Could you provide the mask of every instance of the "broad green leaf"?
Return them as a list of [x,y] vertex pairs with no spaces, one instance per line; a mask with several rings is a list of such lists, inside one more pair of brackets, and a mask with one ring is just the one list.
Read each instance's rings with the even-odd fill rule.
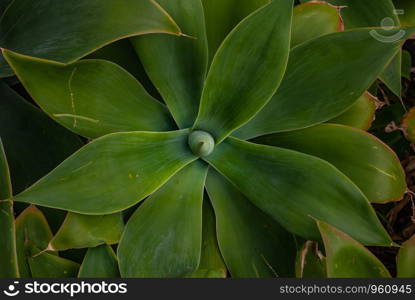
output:
[[207,171],[207,167],[203,162],[197,161],[184,168],[176,174],[162,187],[145,201],[135,212],[128,222],[118,248],[118,254],[121,276],[126,277],[182,277],[194,272],[198,267],[201,253],[202,233],[202,217],[203,191]]
[[387,66],[379,77],[385,84],[394,94],[400,98],[402,89],[401,81],[402,59],[402,51],[398,51],[398,52],[393,59]]
[[174,174],[189,163],[196,159],[188,148],[187,143],[188,130],[161,133],[149,132],[139,132],[117,133],[104,136],[88,144],[66,160],[50,173],[26,190],[13,198],[15,201],[26,202],[83,214],[99,215],[115,213],[132,206],[156,190]]
[[365,92],[359,99],[342,114],[328,121],[328,123],[334,123],[339,124],[346,125],[360,129],[364,130],[368,130],[371,126],[375,118],[375,114],[378,106],[376,97],[369,93],[370,92]]
[[205,195],[203,206],[202,241],[201,256],[199,266],[197,270],[188,277],[197,278],[225,278],[227,275],[227,269],[220,252],[217,239],[215,215],[212,206],[209,201],[208,197]]
[[216,142],[219,143],[234,130],[241,126],[254,116],[268,101],[278,87],[284,73],[288,57],[291,31],[292,0],[274,0],[272,3],[258,10],[242,21],[223,42],[212,62],[202,95],[199,113],[194,128],[208,132],[212,135]]
[[397,278],[415,278],[415,234],[410,239],[403,244],[398,253],[397,260]]
[[222,42],[235,26],[242,20],[251,13],[262,6],[269,3],[272,0],[242,0],[244,1],[236,0],[202,0],[205,16],[209,50],[209,61],[211,61]]
[[297,46],[299,44],[326,34],[342,31],[344,30],[344,26],[343,21],[340,15],[339,8],[323,1],[317,2],[309,2],[295,6],[293,13],[292,36],[291,43],[291,47]]
[[31,246],[31,254],[28,258],[28,263],[30,267],[31,274],[33,278],[73,278],[77,276],[79,268],[79,264],[69,260],[49,253],[43,252],[39,252],[40,249],[34,246]]
[[326,254],[327,274],[329,278],[390,278],[391,276],[386,268],[369,250],[346,234],[325,222],[317,221],[325,246]]
[[155,85],[165,101],[169,109],[180,128],[188,128],[192,126],[198,112],[199,103],[206,74],[208,55],[207,42],[203,8],[201,0],[159,0],[160,5],[170,14],[179,25],[183,32],[191,37],[179,37],[171,35],[149,35],[132,38],[131,40],[150,78]]
[[90,216],[92,215],[83,215],[69,212],[60,228],[48,245],[48,249],[53,250],[62,250],[95,247],[105,243],[110,245],[118,242],[124,229],[123,219],[121,213],[106,215]]
[[405,50],[402,50],[402,72],[401,76],[409,80],[411,79],[412,65],[412,55],[409,51]]
[[93,248],[89,248],[86,254],[79,271],[78,278],[112,278],[119,277],[118,263],[116,255],[111,247],[107,245],[103,245]]
[[301,249],[297,252],[296,263],[296,278],[327,278],[326,269],[326,259],[318,248],[318,242],[306,241]]
[[157,99],[161,100],[161,97],[146,73],[142,64],[137,55],[131,42],[129,38],[117,41],[97,50],[84,58],[87,59],[94,59],[107,60],[115,63],[126,70],[132,75],[139,80],[148,93]]
[[[52,237],[52,233],[46,219],[41,211],[34,206],[29,206],[16,218],[16,238],[17,250],[18,264],[21,278],[31,277],[31,274],[27,259],[31,256],[38,254],[47,247],[48,244]],[[32,247],[36,247],[39,251],[35,253]]]
[[167,131],[175,128],[174,124],[166,107],[150,96],[136,79],[120,67],[113,63],[101,60],[84,60],[68,65],[21,55],[5,50],[4,55],[27,90],[47,114],[61,124],[79,134],[91,138],[95,138],[110,133],[128,131]]
[[402,121],[402,126],[405,132],[405,135],[410,142],[415,143],[415,107],[413,107],[405,116]]
[[252,203],[267,213],[288,230],[305,238],[315,240],[319,239],[319,234],[313,218],[320,219],[340,228],[362,242],[368,245],[391,245],[391,240],[377,218],[373,209],[365,196],[347,177],[330,164],[316,157],[290,150],[269,146],[255,144],[233,138],[229,138],[217,147],[213,153],[205,159],[236,186]]
[[[329,0],[329,2],[336,5],[345,6],[341,11],[346,28],[347,29],[362,27],[378,27],[382,26],[386,29],[391,26],[400,26],[400,22],[395,10],[392,0],[363,1],[359,0]],[[400,67],[400,54],[398,53],[379,77],[399,98],[401,94]],[[388,30],[383,31],[375,30],[374,32],[380,40],[391,41],[389,40],[395,41],[401,38],[403,31],[399,30],[396,34],[396,39],[394,38],[394,34],[389,33]]]
[[323,124],[301,130],[275,134],[258,138],[254,142],[290,149],[318,157],[330,163],[351,179],[362,191],[371,202],[382,203],[401,200],[406,190],[405,173],[396,154],[385,144],[375,137],[363,131],[346,126],[331,124]]
[[50,171],[79,148],[81,147],[82,143],[79,138],[50,119],[37,108],[26,101],[0,80],[0,136],[4,144],[5,151],[9,162],[13,191],[17,193],[21,192]]
[[0,278],[15,277],[13,278],[19,277],[18,262],[17,258],[14,215],[13,202],[9,200],[5,200],[12,197],[12,188],[11,186],[9,169],[1,138],[0,139],[0,230],[2,242],[2,246],[0,248]]
[[[58,61],[64,63],[73,62],[103,46],[112,42],[126,37],[152,33],[161,33],[180,34],[180,30],[168,14],[154,0],[104,0],[67,0],[63,1],[47,0],[38,1],[26,0],[15,0],[0,20],[0,47],[8,49],[26,55]],[[2,59],[0,59],[0,77],[13,74]]]
[[[383,43],[371,36],[370,29],[359,29],[350,31],[329,34],[302,44],[294,48],[291,52],[286,74],[277,92],[264,108],[247,124],[235,133],[236,136],[248,139],[270,133],[305,128],[331,119],[342,113],[356,101],[371,85],[400,49],[402,42],[401,40],[391,43]],[[412,28],[407,30],[408,35],[414,30]]]
[[213,205],[215,211],[217,227],[218,241],[223,257],[230,272],[233,277],[288,277],[294,275],[295,247],[294,236],[288,232],[272,219],[253,205],[233,186],[223,177],[214,170],[210,170],[206,184],[208,193]]
[[414,26],[415,24],[415,2],[412,0],[393,0],[393,2],[397,11],[399,19],[400,19],[401,25],[406,26]]

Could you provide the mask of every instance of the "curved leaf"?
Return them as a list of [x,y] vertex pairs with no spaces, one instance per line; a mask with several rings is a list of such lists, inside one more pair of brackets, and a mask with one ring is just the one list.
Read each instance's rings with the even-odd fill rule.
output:
[[[291,52],[286,74],[277,92],[264,108],[247,124],[235,133],[236,136],[247,139],[270,133],[305,128],[331,119],[342,113],[356,101],[371,85],[399,50],[402,42],[384,43],[372,37],[369,29],[360,29],[351,31],[329,34],[302,44],[294,48]],[[408,29],[407,34],[411,33],[413,29]],[[399,29],[393,29],[391,35]]]
[[48,245],[48,250],[62,250],[95,247],[102,244],[114,244],[118,242],[124,229],[123,219],[121,213],[97,216],[83,215],[69,212],[60,228]]
[[415,234],[409,240],[402,244],[402,246],[399,250],[397,258],[397,278],[415,278]]
[[19,277],[18,262],[16,248],[16,234],[14,218],[13,202],[9,200],[4,200],[12,197],[12,190],[8,165],[3,146],[1,138],[0,139],[0,232],[2,236],[2,245],[0,248],[0,278],[4,278]]
[[359,99],[342,114],[328,121],[330,123],[334,123],[339,124],[346,125],[360,129],[364,130],[368,130],[371,126],[375,118],[375,114],[378,106],[377,98],[368,92],[365,92]]
[[214,57],[203,91],[198,115],[194,128],[208,132],[212,135],[217,143],[221,142],[228,134],[248,121],[266,104],[279,85],[283,76],[288,57],[291,31],[292,0],[274,0],[272,3],[258,10],[242,21],[225,40]]
[[202,241],[201,256],[199,266],[197,270],[188,277],[195,278],[225,278],[227,275],[227,269],[220,252],[217,239],[215,214],[207,196],[206,195],[203,204]]
[[178,277],[187,275],[197,270],[200,259],[202,238],[202,214],[203,192],[207,169],[206,165],[202,162],[197,161],[184,168],[173,177],[161,188],[144,202],[136,211],[128,222],[118,248],[118,254],[121,276],[126,277]]
[[189,163],[196,159],[188,148],[187,143],[188,130],[161,133],[143,132],[117,133],[104,136],[88,144],[66,160],[49,174],[20,194],[14,197],[15,201],[31,203],[49,207],[67,210],[78,213],[96,215],[109,214],[123,210],[135,204],[156,190],[174,174]]
[[382,203],[401,200],[407,188],[406,184],[404,171],[396,154],[385,144],[375,137],[363,131],[342,125],[326,124],[322,124],[302,130],[275,134],[258,138],[255,141],[261,144],[265,144],[290,149],[301,152],[321,158],[333,165],[351,179],[363,192],[371,202]]
[[235,26],[242,20],[251,13],[262,6],[271,2],[271,0],[246,0],[242,1],[238,0],[202,0],[203,4],[206,22],[206,26],[209,48],[209,61],[211,61],[222,42]]
[[3,142],[10,168],[13,189],[14,193],[18,193],[28,187],[55,167],[83,145],[79,138],[50,119],[37,108],[26,101],[0,80],[0,136]]
[[391,241],[385,230],[380,223],[372,207],[361,191],[343,174],[330,164],[318,158],[290,150],[247,142],[233,138],[229,138],[216,148],[215,151],[205,159],[227,178],[252,202],[258,207],[270,215],[288,230],[305,238],[314,240],[319,238],[318,230],[312,217],[324,220],[340,228],[362,242],[369,245],[390,245]]
[[89,248],[86,254],[78,273],[78,278],[112,278],[119,277],[118,263],[116,255],[111,247],[107,245],[103,245],[93,248]]
[[380,80],[385,83],[385,84],[394,94],[400,98],[401,97],[402,87],[401,79],[402,61],[402,51],[398,51],[398,52],[393,59],[387,66],[379,77]]
[[294,275],[295,247],[295,243],[294,236],[288,232],[272,219],[254,206],[234,187],[223,177],[214,170],[210,170],[206,184],[209,196],[213,204],[216,216],[218,240],[223,257],[230,272],[233,277],[288,277]]
[[77,276],[79,267],[79,264],[64,258],[62,258],[52,254],[43,252],[39,254],[39,249],[32,245],[31,250],[31,254],[28,258],[28,263],[30,267],[31,274],[33,278],[72,278]]
[[117,41],[97,50],[84,58],[87,59],[94,59],[107,60],[117,64],[118,65],[123,68],[136,78],[141,83],[148,93],[160,101],[161,97],[146,73],[142,64],[129,38]]
[[[73,62],[99,48],[116,40],[130,36],[152,33],[163,33],[180,34],[180,30],[168,14],[154,0],[108,0],[104,1],[98,0],[68,0],[64,1],[46,0],[39,1],[25,0],[14,0],[0,20],[0,46],[19,53],[31,56],[53,60],[64,63]],[[0,76],[12,75],[11,71],[0,58]]]
[[307,41],[323,35],[344,30],[344,25],[339,10],[339,8],[323,1],[315,1],[313,2],[309,2],[295,6],[293,13],[293,20],[292,31],[291,48]]
[[329,278],[390,278],[391,276],[386,268],[369,250],[346,234],[326,223],[319,221],[317,223],[321,233],[324,243],[326,252],[327,274]]
[[205,24],[202,4],[200,0],[159,0],[158,2],[167,10],[185,33],[192,37],[180,37],[169,35],[150,35],[132,38],[131,41],[140,57],[145,69],[165,101],[180,128],[188,128],[192,126],[196,117],[198,111],[199,103],[206,74],[208,56]]
[[110,133],[128,131],[167,131],[175,128],[168,111],[164,105],[152,98],[135,78],[114,63],[101,60],[84,60],[68,65],[58,63],[25,56],[4,50],[4,55],[27,90],[47,114],[58,122],[77,133],[90,138],[95,138]]
[[[31,273],[28,262],[28,258],[39,253],[46,248],[53,235],[48,224],[46,219],[41,211],[34,206],[29,206],[16,218],[16,239],[18,263],[20,274],[20,276],[24,278],[31,277]],[[33,250],[34,246],[38,251]]]

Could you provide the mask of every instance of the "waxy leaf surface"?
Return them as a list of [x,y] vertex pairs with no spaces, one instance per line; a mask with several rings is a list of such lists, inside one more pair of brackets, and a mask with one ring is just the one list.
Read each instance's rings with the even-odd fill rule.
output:
[[207,180],[207,190],[215,211],[217,227],[218,241],[223,257],[230,272],[233,277],[288,277],[294,275],[294,264],[296,251],[294,236],[283,228],[274,220],[258,209],[248,200],[225,178],[214,170],[210,170]]
[[20,194],[14,197],[15,201],[27,202],[50,207],[62,209],[83,214],[99,215],[115,213],[132,206],[156,190],[174,174],[189,163],[196,159],[187,147],[188,130],[161,133],[143,132],[117,133],[104,136],[88,144],[66,160],[49,174]]
[[73,131],[86,137],[95,138],[109,133],[129,131],[165,131],[175,129],[174,124],[165,106],[150,96],[136,79],[120,67],[113,63],[101,60],[84,60],[68,65],[38,59],[21,55],[8,51],[4,51],[5,57],[13,68],[28,92],[45,112],[58,122]]
[[107,245],[103,245],[93,248],[89,248],[85,256],[79,271],[78,278],[114,278],[119,277],[118,263],[116,255],[111,247]]
[[208,166],[202,162],[198,161],[189,165],[173,176],[169,181],[142,204],[128,221],[118,249],[118,256],[120,264],[120,269],[122,277],[182,277],[194,272],[198,267],[201,253],[202,235],[202,213],[204,185]]
[[391,245],[391,240],[377,218],[373,209],[365,196],[347,177],[330,164],[316,157],[290,150],[269,146],[255,144],[233,138],[229,138],[217,147],[214,152],[205,159],[227,178],[254,204],[272,217],[288,230],[305,238],[319,240],[319,234],[313,218],[321,219],[340,228],[365,244],[374,245]]
[[285,71],[290,45],[292,10],[293,0],[275,0],[268,5],[258,10],[242,21],[228,36],[219,49],[214,58],[207,77],[201,100],[199,112],[194,128],[208,132],[212,135],[216,143],[220,142],[235,129],[241,126],[254,116],[268,101],[277,89]]

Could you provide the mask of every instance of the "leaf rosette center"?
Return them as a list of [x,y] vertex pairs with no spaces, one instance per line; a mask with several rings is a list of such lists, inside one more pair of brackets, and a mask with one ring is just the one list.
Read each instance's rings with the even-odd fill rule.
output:
[[196,156],[203,157],[210,155],[213,151],[215,146],[215,142],[214,139],[210,133],[203,131],[198,130],[194,131],[189,134],[188,143],[191,150]]

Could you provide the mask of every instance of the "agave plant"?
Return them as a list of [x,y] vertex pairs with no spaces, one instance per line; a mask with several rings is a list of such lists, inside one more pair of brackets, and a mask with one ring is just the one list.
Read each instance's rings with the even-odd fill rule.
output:
[[[377,218],[370,202],[383,203],[400,199],[406,189],[403,171],[394,153],[378,139],[359,129],[337,124],[356,103],[366,99],[366,91],[400,51],[405,38],[414,32],[414,28],[405,27],[405,36],[393,42],[380,41],[370,34],[372,29],[358,29],[340,32],[338,9],[331,6],[327,13],[335,22],[335,29],[325,28],[309,37],[297,23],[306,11],[293,11],[293,0],[247,1],[180,0],[147,1],[78,1],[76,7],[69,1],[57,5],[51,0],[41,0],[37,11],[32,1],[14,0],[7,9],[1,21],[3,55],[9,66],[3,65],[2,74],[15,73],[28,92],[44,112],[57,122],[87,139],[88,143],[48,174],[23,192],[13,196],[11,200],[70,211],[68,218],[96,218],[103,215],[116,216],[133,206],[136,210],[128,221],[119,243],[117,253],[121,277],[225,276],[227,269],[233,277],[293,276],[297,236],[313,240],[320,240],[316,219],[336,227],[366,245],[391,245],[392,241]],[[156,90],[152,88],[132,59],[131,44]],[[102,217],[100,222],[84,222],[85,226],[108,226]],[[45,25],[59,27],[53,34],[45,31]],[[60,243],[56,239],[47,250],[55,251]],[[12,20],[20,13],[22,21],[16,24]],[[117,14],[127,16],[121,20],[110,18]],[[388,35],[400,32],[398,28],[388,30]],[[100,243],[85,243],[85,247],[94,247]],[[100,52],[95,50],[111,43]]]

